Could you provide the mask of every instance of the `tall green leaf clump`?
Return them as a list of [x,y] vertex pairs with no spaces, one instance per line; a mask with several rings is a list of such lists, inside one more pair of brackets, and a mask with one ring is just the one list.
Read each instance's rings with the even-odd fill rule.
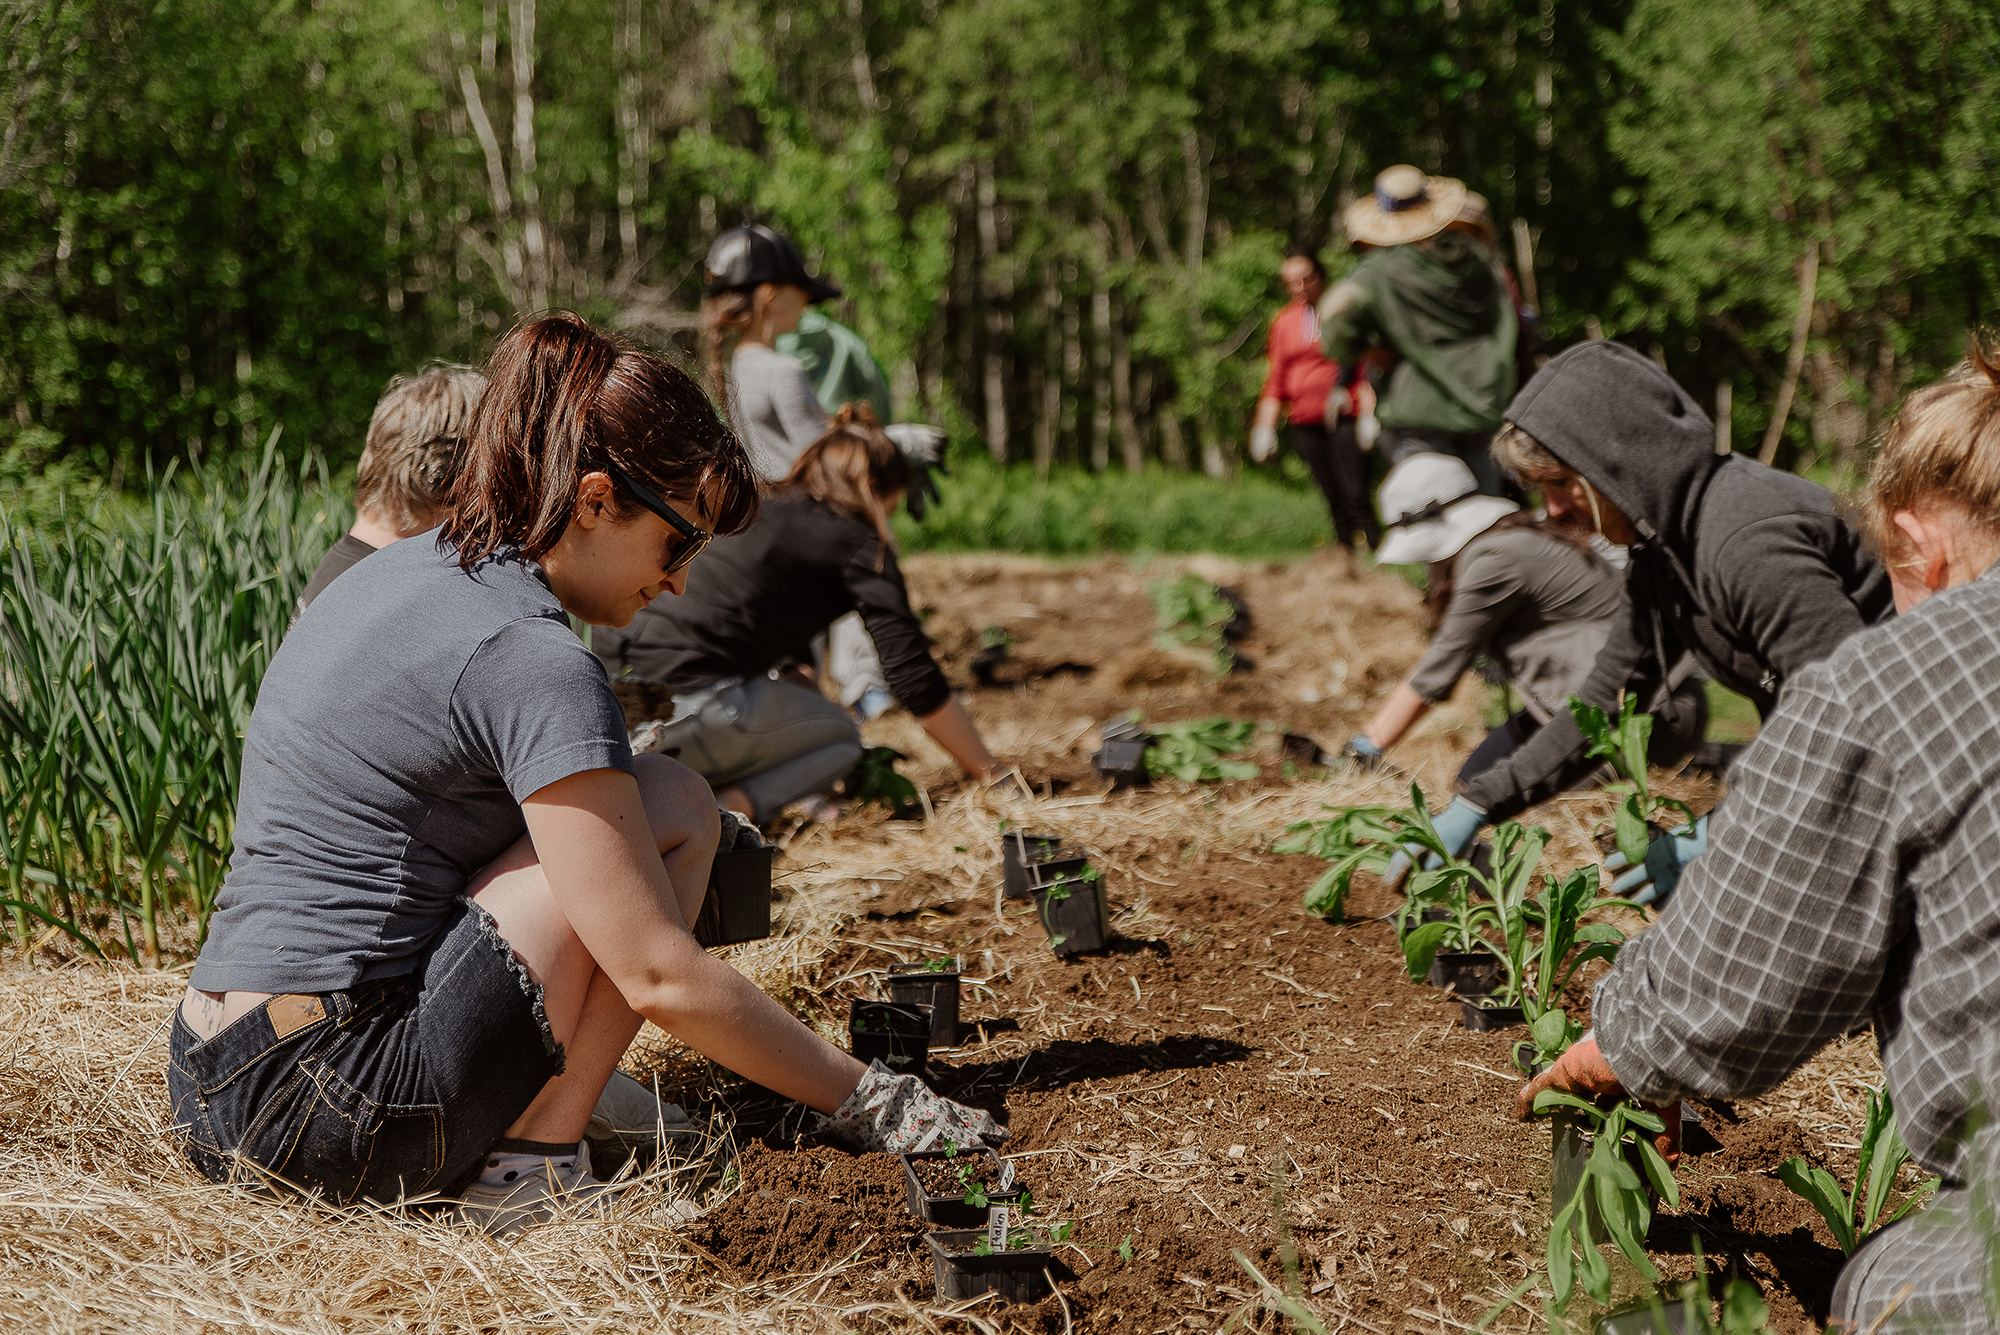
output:
[[1257,763],[1225,759],[1249,747],[1257,733],[1259,724],[1219,717],[1152,726],[1147,730],[1152,740],[1145,753],[1146,772],[1151,775],[1170,775],[1185,782],[1213,782],[1254,778],[1260,771]]
[[1676,799],[1651,794],[1648,782],[1648,748],[1654,720],[1650,714],[1639,709],[1634,694],[1626,693],[1616,718],[1572,695],[1568,702],[1571,714],[1587,743],[1589,757],[1608,760],[1621,779],[1606,786],[1606,791],[1621,798],[1613,814],[1618,849],[1633,867],[1644,864],[1650,836],[1647,823],[1665,812],[1678,813],[1688,828],[1682,837],[1691,837],[1694,814],[1686,804]]
[[1224,629],[1237,617],[1237,609],[1216,585],[1191,572],[1176,579],[1154,581],[1150,589],[1158,628],[1153,639],[1167,650],[1191,650],[1208,656],[1217,675],[1226,675],[1235,663]]
[[0,846],[8,914],[16,935],[53,928],[94,954],[108,947],[133,958],[158,959],[163,927],[177,921],[203,932],[231,852],[243,741],[259,683],[312,569],[350,521],[346,505],[328,500],[322,469],[292,469],[275,458],[275,432],[259,465],[238,473],[163,477],[143,511],[105,504],[50,528],[27,527],[0,511],[0,666],[8,687],[0,697]]
[[1850,1255],[1873,1234],[1902,1218],[1923,1202],[1939,1183],[1935,1176],[1915,1190],[1892,1212],[1886,1206],[1901,1167],[1911,1159],[1897,1124],[1891,1098],[1886,1090],[1869,1092],[1854,1187],[1846,1192],[1832,1174],[1796,1155],[1778,1166],[1778,1175],[1788,1188],[1814,1206],[1825,1220],[1843,1254]]

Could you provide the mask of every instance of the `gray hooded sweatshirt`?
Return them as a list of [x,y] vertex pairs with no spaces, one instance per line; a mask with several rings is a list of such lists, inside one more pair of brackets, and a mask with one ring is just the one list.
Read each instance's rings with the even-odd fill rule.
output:
[[[1626,515],[1640,536],[1632,546],[1619,613],[1580,696],[1609,711],[1628,682],[1656,712],[1667,706],[1660,686],[1671,666],[1689,651],[1702,671],[1768,714],[1789,675],[1828,656],[1849,635],[1894,613],[1887,574],[1836,510],[1833,496],[1817,484],[1739,456],[1713,454],[1713,424],[1670,377],[1647,358],[1622,344],[1596,339],[1556,356],[1516,397],[1505,415]],[[1585,747],[1575,724],[1565,713],[1543,728],[1511,756],[1472,779],[1463,797],[1497,822],[1549,797],[1580,775]]]

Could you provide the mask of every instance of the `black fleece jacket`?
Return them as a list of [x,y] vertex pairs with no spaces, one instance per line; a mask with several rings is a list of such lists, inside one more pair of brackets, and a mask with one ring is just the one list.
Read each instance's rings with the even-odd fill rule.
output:
[[[1848,635],[1894,613],[1887,574],[1836,510],[1832,494],[1804,479],[1739,456],[1713,454],[1713,424],[1669,376],[1637,351],[1604,339],[1576,345],[1551,361],[1516,397],[1505,415],[1620,510],[1637,529],[1618,617],[1580,696],[1608,710],[1629,683],[1649,705],[1662,705],[1657,688],[1682,653],[1691,651],[1703,672],[1768,714],[1789,675],[1828,656]],[[1481,773],[1465,789],[1464,798],[1497,822],[1555,794],[1583,756],[1584,742],[1572,719],[1561,714],[1504,761]]]

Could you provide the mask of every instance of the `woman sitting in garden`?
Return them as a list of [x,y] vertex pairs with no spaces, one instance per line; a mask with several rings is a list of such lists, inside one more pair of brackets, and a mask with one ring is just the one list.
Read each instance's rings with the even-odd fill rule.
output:
[[[1788,679],[1863,628],[1893,614],[1888,577],[1822,487],[1740,456],[1714,454],[1712,422],[1661,368],[1633,349],[1605,339],[1577,345],[1552,360],[1514,400],[1492,447],[1498,461],[1524,485],[1540,488],[1551,517],[1571,516],[1629,551],[1623,601],[1609,636],[1579,694],[1588,704],[1615,711],[1622,692],[1637,690],[1664,731],[1682,732],[1688,725],[1667,715],[1663,691],[1685,654],[1708,676],[1769,715]],[[1435,821],[1445,844],[1462,851],[1483,825],[1504,820],[1561,790],[1586,748],[1574,721],[1563,712],[1507,757],[1471,779],[1461,795]],[[1705,823],[1690,837],[1656,838],[1645,865],[1618,883],[1621,891],[1636,892],[1650,880],[1659,899],[1669,894],[1682,867],[1704,847]]]
[[1000,1134],[991,1119],[835,1049],[695,943],[687,929],[704,897],[719,819],[706,783],[666,757],[631,755],[618,702],[567,617],[616,628],[664,591],[680,592],[712,530],[741,531],[757,508],[745,453],[692,379],[657,358],[618,347],[572,316],[519,326],[496,349],[440,531],[387,547],[328,587],[299,620],[265,674],[246,741],[233,864],[170,1038],[169,1093],[187,1154],[207,1177],[280,1185],[342,1204],[457,1193],[459,1218],[496,1232],[605,1199],[579,1137],[643,1018],[742,1075],[833,1116],[832,1130],[869,1149]]
[[[1566,714],[1568,697],[1581,688],[1610,632],[1619,606],[1620,572],[1590,546],[1588,533],[1525,512],[1512,500],[1479,494],[1472,470],[1454,456],[1420,452],[1406,457],[1391,470],[1379,494],[1386,536],[1378,548],[1378,560],[1392,564],[1428,564],[1425,604],[1434,636],[1427,654],[1347,747],[1347,755],[1369,769],[1436,704],[1448,698],[1476,656],[1495,659],[1522,705],[1487,735],[1458,771],[1461,786],[1515,750],[1552,718]],[[1689,677],[1673,689],[1651,743],[1656,763],[1669,764],[1691,752],[1707,716],[1699,680]]]
[[879,653],[891,691],[972,778],[983,781],[1004,774],[932,657],[897,563],[889,519],[910,484],[910,467],[864,404],[843,407],[831,427],[801,455],[747,533],[717,541],[671,611],[647,609],[634,618],[630,629],[593,632],[593,645],[611,673],[663,685],[674,693],[674,712],[656,745],[716,784],[718,802],[760,823],[769,823],[788,803],[825,790],[851,770],[863,753],[859,730],[849,713],[811,687],[768,675],[775,664],[804,653],[811,639],[848,611],[858,611]]
[[2000,898],[1992,875],[2000,837],[2000,424],[2000,367],[1975,354],[1976,375],[1916,393],[1886,434],[1867,493],[1868,522],[1893,578],[1898,619],[1854,635],[1826,660],[1793,674],[1777,709],[1731,771],[1731,792],[1713,815],[1709,852],[1690,869],[1658,924],[1625,946],[1593,998],[1594,1030],[1521,1094],[1521,1112],[1543,1088],[1666,1104],[1688,1096],[1749,1097],[1773,1088],[1827,1042],[1872,1021],[1901,1132],[1918,1163],[1943,1177],[1943,1191],[1923,1214],[1880,1233],[1850,1259],[1835,1291],[1832,1316],[1850,1331],[1990,1331],[1992,1219],[1995,1078],[2000,1041]]

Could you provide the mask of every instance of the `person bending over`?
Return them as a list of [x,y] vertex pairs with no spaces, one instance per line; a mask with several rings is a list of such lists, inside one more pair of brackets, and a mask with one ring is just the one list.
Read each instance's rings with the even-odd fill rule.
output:
[[[1622,692],[1635,689],[1662,724],[1677,730],[1681,723],[1666,712],[1675,668],[1688,653],[1702,672],[1769,715],[1788,680],[1863,628],[1893,614],[1888,575],[1821,486],[1740,456],[1714,454],[1712,424],[1681,388],[1647,357],[1616,342],[1597,340],[1574,346],[1552,360],[1514,400],[1494,444],[1494,455],[1522,484],[1540,487],[1551,517],[1573,517],[1630,550],[1621,606],[1608,638],[1579,694],[1589,704],[1615,711]],[[1463,850],[1483,824],[1506,819],[1568,786],[1585,754],[1582,735],[1565,711],[1505,759],[1479,774],[1436,822],[1445,843]],[[1682,867],[1704,847],[1704,821],[1692,836],[1655,839],[1645,864],[1618,882],[1621,891],[1666,897]]]
[[1925,1211],[1878,1234],[1849,1259],[1834,1290],[1831,1317],[1849,1331],[1990,1331],[1991,1213],[2000,1125],[1993,1117],[2000,1053],[2000,897],[1991,874],[2000,831],[2000,547],[2000,368],[1977,354],[1975,378],[1918,391],[1886,433],[1867,492],[1868,523],[1889,564],[1899,618],[1852,635],[1825,659],[1793,673],[1774,712],[1730,772],[1730,792],[1714,813],[1709,848],[1656,924],[1627,943],[1593,997],[1594,1030],[1519,1095],[1522,1115],[1543,1088],[1662,1104],[1688,1097],[1753,1097],[1776,1086],[1827,1042],[1872,1021],[1901,1133],[1918,1164],[1944,1179],[1938,1198]]
[[486,381],[475,368],[439,363],[412,377],[397,376],[373,411],[356,477],[354,525],[323,556],[299,598],[294,621],[335,578],[380,548],[435,527],[452,478],[454,459]]
[[680,592],[709,531],[739,532],[757,510],[747,458],[694,381],[657,358],[616,346],[572,315],[521,324],[497,346],[437,539],[394,543],[327,588],[272,658],[246,738],[233,861],[168,1043],[171,1113],[186,1154],[205,1176],[315,1194],[335,1205],[455,1193],[458,1218],[498,1233],[604,1197],[581,1138],[605,1084],[645,1018],[722,1065],[831,1116],[833,1132],[874,1150],[1000,1134],[992,1120],[832,1047],[694,941],[687,930],[705,893],[720,818],[705,782],[665,757],[631,755],[618,702],[567,618],[619,627],[661,592]]
[[768,675],[773,666],[804,652],[810,640],[846,612],[858,611],[880,653],[888,682],[897,699],[976,781],[998,778],[1006,769],[989,753],[965,707],[953,696],[916,617],[894,551],[889,518],[909,483],[909,467],[865,404],[842,407],[832,427],[802,454],[747,533],[717,541],[672,611],[648,609],[634,618],[630,629],[593,632],[593,645],[610,672],[664,685],[674,693],[674,713],[656,744],[711,781],[721,804],[762,824],[773,820],[787,803],[825,790],[854,767],[862,752],[859,729],[849,714],[816,690]]
[[[1514,501],[1480,494],[1472,471],[1453,456],[1419,452],[1392,468],[1379,494],[1387,535],[1378,558],[1391,564],[1428,563],[1426,609],[1432,623],[1433,642],[1422,660],[1348,746],[1347,754],[1367,769],[1381,763],[1384,753],[1436,704],[1448,698],[1475,657],[1489,656],[1499,665],[1523,706],[1492,731],[1464,762],[1457,777],[1462,786],[1512,752],[1554,717],[1567,714],[1567,697],[1580,688],[1612,628],[1619,603],[1620,572],[1592,548],[1586,532],[1524,512]],[[1707,715],[1700,682],[1692,677],[1680,684],[1651,745],[1657,763],[1671,763],[1693,750]]]

